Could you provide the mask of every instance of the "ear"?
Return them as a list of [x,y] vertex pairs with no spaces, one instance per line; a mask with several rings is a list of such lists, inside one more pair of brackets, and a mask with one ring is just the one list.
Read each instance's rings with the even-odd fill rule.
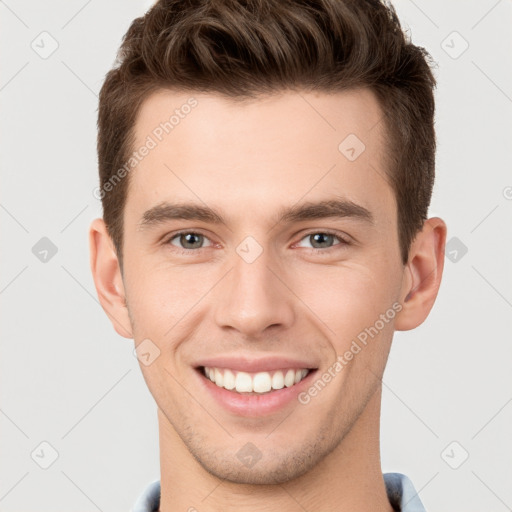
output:
[[395,319],[395,329],[404,331],[416,328],[426,319],[436,299],[440,285],[444,266],[444,258],[447,228],[445,223],[442,219],[435,217],[425,221],[422,229],[418,234],[411,245],[400,301],[402,309]]
[[117,255],[112,241],[108,233],[105,223],[102,218],[97,218],[91,224],[89,231],[90,257],[90,265],[98,297],[102,307],[112,323],[114,328],[118,334],[126,338],[133,338],[130,319],[126,305],[124,285]]

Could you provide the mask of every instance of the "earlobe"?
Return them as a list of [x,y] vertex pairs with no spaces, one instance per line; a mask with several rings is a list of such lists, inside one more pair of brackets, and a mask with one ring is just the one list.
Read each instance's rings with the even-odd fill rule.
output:
[[444,255],[447,229],[445,223],[442,219],[435,217],[425,221],[423,228],[417,235],[411,246],[406,271],[401,299],[402,309],[395,319],[395,330],[409,330],[421,325],[431,311],[439,290],[444,266]]
[[94,282],[100,304],[111,321],[117,333],[126,338],[133,338],[130,319],[126,305],[124,286],[118,259],[111,239],[106,228],[103,218],[97,218],[92,222],[89,230],[90,264]]

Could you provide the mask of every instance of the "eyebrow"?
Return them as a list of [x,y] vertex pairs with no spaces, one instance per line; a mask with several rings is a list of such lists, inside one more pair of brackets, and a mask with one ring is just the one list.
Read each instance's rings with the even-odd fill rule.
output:
[[[338,199],[316,202],[308,202],[281,209],[275,217],[274,224],[299,222],[314,219],[320,219],[333,217],[338,218],[352,218],[364,221],[370,224],[374,224],[374,219],[372,213],[364,207],[346,199]],[[207,206],[193,203],[182,203],[174,204],[167,202],[163,202],[144,212],[139,224],[139,229],[148,229],[170,220],[194,220],[214,224],[225,224],[223,217],[215,210]]]

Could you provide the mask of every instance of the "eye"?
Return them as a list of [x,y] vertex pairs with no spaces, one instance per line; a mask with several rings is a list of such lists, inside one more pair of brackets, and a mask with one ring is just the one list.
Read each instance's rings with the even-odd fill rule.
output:
[[[199,233],[193,232],[182,232],[173,235],[167,242],[169,244],[175,246],[179,248],[188,250],[201,249],[205,246],[203,246],[204,241],[210,242],[207,237]],[[172,242],[177,239],[179,245]],[[212,245],[211,242],[207,246]]]
[[[317,231],[305,235],[297,245],[300,245],[303,240],[310,244],[305,246],[315,251],[324,252],[339,245],[343,246],[351,244],[349,240],[337,233],[325,231]],[[209,239],[203,234],[196,232],[185,231],[173,234],[167,241],[166,244],[171,245],[179,249],[183,249],[183,252],[199,250],[213,245]],[[339,243],[334,242],[338,240]]]
[[[338,245],[342,246],[350,243],[347,239],[336,233],[320,231],[307,234],[302,240],[306,240],[310,243],[309,247],[313,249],[322,251],[322,250],[329,249]],[[337,239],[341,243],[332,243]]]

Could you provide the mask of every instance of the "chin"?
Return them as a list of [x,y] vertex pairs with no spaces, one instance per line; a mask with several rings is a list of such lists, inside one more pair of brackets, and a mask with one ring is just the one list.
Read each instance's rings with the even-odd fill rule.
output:
[[189,446],[190,451],[201,466],[210,474],[222,480],[241,485],[275,485],[291,481],[298,478],[311,470],[331,452],[339,442],[321,435],[311,442],[298,442],[296,446],[288,446],[278,452],[275,448],[264,449],[260,452],[249,442],[245,451],[252,455],[257,454],[255,459],[246,461],[247,467],[243,462],[243,457],[239,454],[244,448],[238,450],[226,449],[223,453],[219,453],[219,449],[206,450],[204,445],[200,447]]
[[222,480],[241,485],[273,485],[285,483],[295,479],[308,472],[312,468],[308,465],[305,465],[303,461],[293,459],[295,462],[283,461],[272,461],[264,464],[261,460],[256,466],[250,468],[241,468],[239,463],[234,464],[230,461],[227,461],[223,464],[218,462],[213,466],[202,464],[204,469],[214,476]]

